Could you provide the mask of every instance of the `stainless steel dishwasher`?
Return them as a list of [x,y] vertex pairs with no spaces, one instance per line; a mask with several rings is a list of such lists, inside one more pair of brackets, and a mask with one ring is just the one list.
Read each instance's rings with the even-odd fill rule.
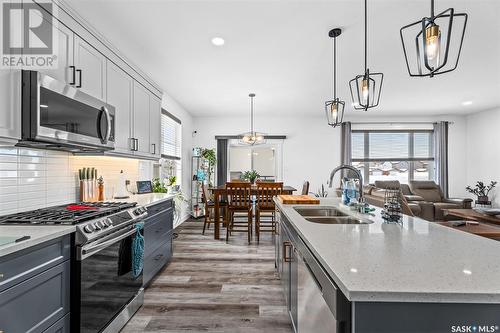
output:
[[287,308],[295,333],[351,333],[351,304],[329,275],[323,266],[290,223],[282,214],[280,221],[280,234],[279,240],[282,246],[281,253],[281,278],[285,293]]
[[299,333],[304,333],[308,332],[321,333],[326,332],[333,333],[337,333],[337,321],[323,295],[323,287],[320,281],[316,278],[307,262],[299,251],[295,249],[297,261],[297,324]]

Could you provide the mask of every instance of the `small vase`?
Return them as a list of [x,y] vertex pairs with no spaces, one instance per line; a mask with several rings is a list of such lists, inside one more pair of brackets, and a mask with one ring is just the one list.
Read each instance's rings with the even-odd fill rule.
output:
[[480,204],[487,204],[489,203],[489,199],[488,196],[478,196],[478,198],[477,202]]
[[99,186],[98,184],[98,201],[104,201],[104,185],[100,184]]

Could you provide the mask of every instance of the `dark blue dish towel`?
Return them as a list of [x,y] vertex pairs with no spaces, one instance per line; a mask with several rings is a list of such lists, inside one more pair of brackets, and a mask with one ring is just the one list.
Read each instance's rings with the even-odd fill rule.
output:
[[143,229],[144,223],[139,223],[135,226],[137,231],[136,235],[132,243],[132,274],[135,279],[140,276],[142,272],[143,268],[144,260],[144,238],[140,231]]

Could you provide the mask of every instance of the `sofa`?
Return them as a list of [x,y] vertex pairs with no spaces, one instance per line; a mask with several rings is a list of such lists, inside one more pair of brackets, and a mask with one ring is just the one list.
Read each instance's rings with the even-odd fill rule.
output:
[[472,199],[452,199],[444,197],[441,190],[437,184],[432,181],[411,181],[410,184],[402,184],[395,180],[389,181],[377,181],[373,184],[365,186],[363,190],[365,199],[367,203],[380,207],[384,207],[385,197],[385,193],[387,189],[394,190],[401,190],[402,198],[403,213],[407,215],[414,216],[430,221],[439,221],[444,219],[444,214],[442,210],[452,208],[471,208]]

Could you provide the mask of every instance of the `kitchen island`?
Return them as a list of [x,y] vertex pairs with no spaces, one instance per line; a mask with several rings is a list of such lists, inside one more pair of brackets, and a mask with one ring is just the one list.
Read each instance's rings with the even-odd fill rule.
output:
[[[499,242],[452,229],[417,218],[404,216],[401,224],[386,224],[381,217],[381,210],[377,208],[371,215],[357,213],[342,205],[339,199],[321,199],[321,206],[334,207],[343,214],[369,222],[365,224],[326,224],[310,222],[297,212],[294,205],[283,205],[276,199],[277,209],[280,213],[280,240],[277,247],[278,267],[283,279],[291,284],[288,296],[291,321],[300,321],[300,284],[298,304],[293,283],[300,275],[291,263],[299,261],[293,257],[295,252],[306,251],[305,257],[310,256],[330,280],[333,287],[337,289],[337,297],[333,307],[337,307],[344,299],[347,308],[345,318],[349,323],[338,331],[353,332],[450,332],[458,326],[475,326],[478,333],[483,326],[493,330],[500,325],[500,277]],[[315,276],[316,284],[323,288],[322,281]],[[322,295],[328,295],[327,290],[321,290]],[[296,328],[302,326],[294,322]]]

